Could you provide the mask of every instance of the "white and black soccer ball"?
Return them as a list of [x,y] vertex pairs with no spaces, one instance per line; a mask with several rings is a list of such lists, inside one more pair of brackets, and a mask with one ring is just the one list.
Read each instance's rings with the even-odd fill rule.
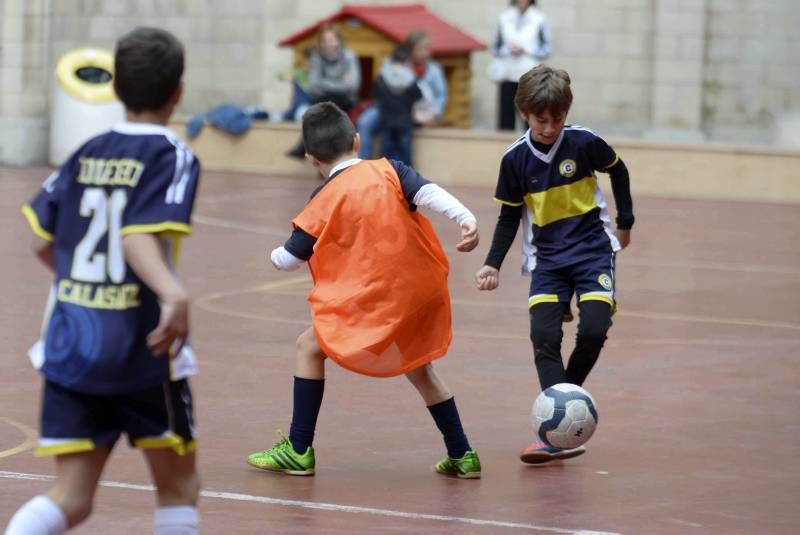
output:
[[571,449],[581,446],[590,439],[596,428],[598,417],[595,402],[589,392],[577,385],[565,383],[561,383],[548,388],[539,395],[534,402],[531,414],[531,420],[534,432],[542,441],[553,447],[564,449]]

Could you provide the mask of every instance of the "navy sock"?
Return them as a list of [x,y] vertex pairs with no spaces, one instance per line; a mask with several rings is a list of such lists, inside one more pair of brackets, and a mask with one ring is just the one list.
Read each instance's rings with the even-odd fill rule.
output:
[[428,408],[438,428],[442,433],[449,457],[455,459],[463,457],[465,453],[471,449],[466,436],[463,430],[458,411],[453,397],[447,400],[428,407]]
[[297,453],[304,454],[313,442],[316,424],[323,397],[325,379],[309,379],[294,377],[294,400],[293,415],[289,435],[293,448]]

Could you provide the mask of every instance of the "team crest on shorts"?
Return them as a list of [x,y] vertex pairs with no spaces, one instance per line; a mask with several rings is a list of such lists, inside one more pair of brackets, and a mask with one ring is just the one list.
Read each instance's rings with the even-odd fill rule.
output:
[[606,274],[603,274],[599,276],[598,281],[601,286],[605,289],[609,291],[611,291],[613,287],[613,283],[611,277]]
[[561,162],[559,166],[559,170],[561,175],[567,177],[571,177],[575,174],[576,170],[576,161],[568,159]]

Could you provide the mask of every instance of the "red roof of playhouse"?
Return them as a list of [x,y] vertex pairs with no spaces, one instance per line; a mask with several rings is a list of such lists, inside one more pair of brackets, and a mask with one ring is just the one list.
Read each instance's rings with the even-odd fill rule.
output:
[[358,19],[398,43],[403,42],[410,31],[423,30],[431,36],[433,55],[442,56],[462,54],[486,49],[486,45],[430,12],[422,4],[396,5],[358,5],[346,4],[337,13],[289,36],[278,42],[279,46],[288,46],[317,32],[323,24],[337,21],[350,17]]

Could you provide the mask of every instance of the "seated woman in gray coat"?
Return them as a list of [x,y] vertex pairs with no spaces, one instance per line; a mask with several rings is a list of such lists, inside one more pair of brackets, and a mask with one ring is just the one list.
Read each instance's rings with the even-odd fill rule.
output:
[[[306,91],[311,98],[312,104],[320,102],[331,101],[347,113],[356,104],[361,83],[360,65],[357,57],[353,51],[346,47],[342,36],[337,28],[332,25],[323,25],[319,31],[318,36],[318,48],[311,53],[309,59],[308,84]],[[289,151],[288,156],[303,158],[305,153],[302,141]]]

